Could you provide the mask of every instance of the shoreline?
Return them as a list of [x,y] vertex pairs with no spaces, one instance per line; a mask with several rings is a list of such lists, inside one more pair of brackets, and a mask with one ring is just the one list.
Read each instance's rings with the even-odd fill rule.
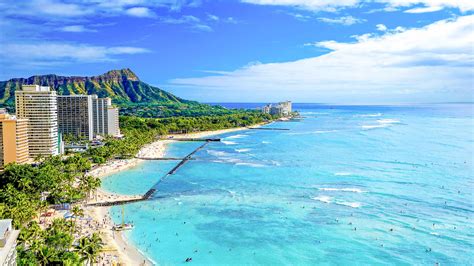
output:
[[[99,230],[104,238],[104,242],[107,250],[102,254],[109,255],[118,262],[127,265],[154,265],[158,264],[148,257],[137,247],[130,243],[122,232],[112,231],[113,223],[110,211],[110,207],[86,207],[85,211],[96,221],[103,224],[102,229]],[[160,158],[165,157],[167,145],[176,141],[176,139],[185,138],[202,138],[239,131],[248,130],[248,127],[240,127],[211,131],[205,131],[182,134],[169,134],[143,147],[136,156],[142,158]],[[106,177],[134,167],[145,161],[137,158],[119,159],[112,160],[91,170],[88,174],[98,177],[102,179]],[[111,193],[100,188],[95,191],[95,201],[90,200],[86,203],[103,202],[108,200],[127,199],[141,197],[141,195],[122,195]],[[260,123],[251,127],[259,127],[267,123]]]

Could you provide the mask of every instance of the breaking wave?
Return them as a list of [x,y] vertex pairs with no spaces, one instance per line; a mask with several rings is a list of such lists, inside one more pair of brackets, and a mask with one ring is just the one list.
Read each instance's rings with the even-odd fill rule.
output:
[[337,191],[344,192],[350,192],[359,193],[363,193],[368,192],[357,188],[318,188],[318,190],[322,191],[339,192]]
[[222,143],[226,145],[235,145],[238,143],[231,141],[227,141],[221,140],[221,144]]
[[328,196],[316,196],[318,197],[314,197],[311,199],[326,203],[330,203],[332,202],[332,198]]
[[256,163],[243,162],[239,162],[234,165],[242,166],[246,166],[258,168],[262,167],[266,167],[265,165]]
[[224,138],[226,139],[238,139],[243,138],[248,136],[249,135],[237,134],[239,135],[235,135]]
[[333,201],[333,199],[331,197],[327,196],[316,196],[318,197],[314,197],[311,199],[316,200],[325,203],[330,204],[328,203],[333,203],[337,205],[345,206],[353,208],[359,208],[363,205],[361,203],[357,202],[336,201]]
[[342,201],[340,202],[335,202],[335,204],[339,205],[346,206],[354,208],[360,208],[362,206],[361,203],[357,202],[346,202]]
[[384,128],[394,125],[392,124],[396,124],[400,123],[400,120],[394,119],[380,119],[376,121],[377,123],[378,124],[366,125],[362,125],[361,127],[366,130],[380,128]]
[[236,152],[241,153],[247,152],[251,151],[251,149],[245,148],[241,149],[235,149]]
[[372,114],[365,114],[355,115],[355,117],[378,117],[382,116],[382,113],[374,113]]
[[336,176],[349,176],[353,174],[349,172],[348,172],[337,172],[333,174]]

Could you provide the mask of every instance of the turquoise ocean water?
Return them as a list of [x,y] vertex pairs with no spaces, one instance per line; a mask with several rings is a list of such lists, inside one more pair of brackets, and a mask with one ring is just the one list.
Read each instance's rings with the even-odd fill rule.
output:
[[[474,106],[467,104],[412,106],[397,107],[331,106],[305,104],[295,106],[305,118],[302,122],[279,122],[267,126],[291,129],[287,131],[250,130],[224,134],[222,143],[211,143],[178,171],[155,187],[158,191],[152,200],[125,206],[126,220],[134,222],[136,228],[126,233],[127,238],[150,258],[162,265],[183,264],[186,258],[192,257],[192,264],[201,265],[349,265],[413,265],[472,265],[474,261],[474,210],[473,206],[474,176]],[[176,163],[148,161],[135,168],[106,178],[103,183],[105,190],[123,194],[142,194],[155,184]],[[201,143],[177,143],[171,145],[167,152],[169,156],[185,156]],[[119,223],[121,210],[119,206],[111,211],[115,221]]]

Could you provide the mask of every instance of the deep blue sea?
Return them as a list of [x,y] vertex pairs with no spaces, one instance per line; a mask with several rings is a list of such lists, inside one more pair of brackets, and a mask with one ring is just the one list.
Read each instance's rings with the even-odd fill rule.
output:
[[[336,106],[304,104],[293,106],[305,118],[298,122],[277,122],[265,127],[290,129],[285,131],[249,130],[221,135],[223,142],[211,143],[199,152],[174,175],[170,176],[157,186],[158,192],[152,200],[125,206],[126,221],[133,221],[135,228],[126,233],[127,238],[155,262],[164,265],[182,264],[190,256],[194,265],[435,265],[474,265],[474,167],[474,104],[445,104],[406,106]],[[140,194],[145,192],[177,163],[148,161],[132,169],[107,177],[102,184],[106,190],[123,194]],[[183,156],[201,144],[180,142],[169,146],[168,156]],[[120,221],[121,207],[116,207],[111,211],[116,222]],[[232,107],[254,107],[235,103]]]

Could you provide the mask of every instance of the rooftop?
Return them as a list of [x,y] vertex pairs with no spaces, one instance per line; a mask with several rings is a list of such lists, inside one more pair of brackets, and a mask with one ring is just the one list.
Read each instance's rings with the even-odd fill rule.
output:
[[3,219],[5,220],[0,220],[0,239],[4,238],[5,235],[7,231],[11,231],[12,229],[12,219]]

